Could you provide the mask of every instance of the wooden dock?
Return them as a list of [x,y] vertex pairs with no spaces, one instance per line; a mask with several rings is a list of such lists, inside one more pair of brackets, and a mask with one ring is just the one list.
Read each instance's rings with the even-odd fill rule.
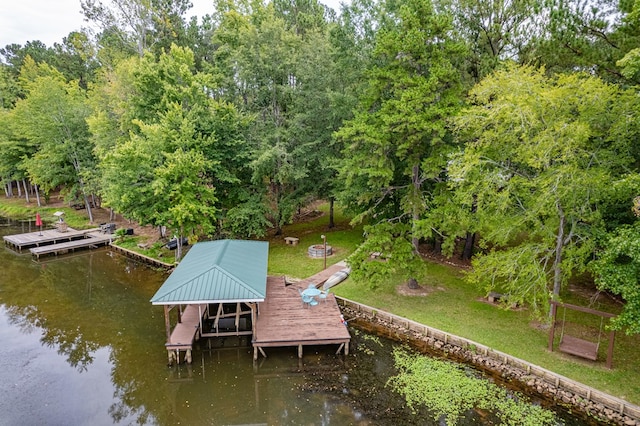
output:
[[180,360],[180,351],[185,351],[185,360],[189,365],[192,360],[192,351],[193,343],[199,338],[201,330],[200,327],[202,317],[206,315],[207,305],[205,304],[200,305],[192,304],[185,307],[180,316],[180,320],[176,325],[172,332],[165,346],[168,352],[169,362],[171,366],[175,360],[178,364]]
[[5,244],[19,251],[28,248],[33,256],[39,259],[41,255],[52,254],[58,255],[83,248],[92,248],[110,244],[113,238],[113,234],[107,234],[100,232],[99,228],[95,228],[86,230],[77,230],[70,228],[65,232],[61,232],[55,229],[44,230],[40,231],[11,235],[3,237]]
[[96,228],[85,230],[77,230],[70,228],[65,232],[61,232],[55,229],[49,229],[40,231],[4,236],[3,239],[7,245],[19,251],[25,248],[39,247],[46,245],[57,244],[61,242],[67,242],[75,240],[84,239],[88,233],[100,231]]
[[[349,343],[351,338],[347,328],[342,322],[341,313],[334,295],[330,292],[325,300],[321,300],[316,306],[310,306],[303,303],[299,291],[307,287],[308,280],[295,284],[287,286],[284,277],[267,277],[267,294],[264,302],[258,303],[258,314],[252,341],[254,352],[254,360],[258,358],[258,352],[265,356],[264,347],[283,347],[292,346],[298,348],[298,356],[302,358],[303,346],[338,344],[337,354],[344,348],[344,354],[348,354]],[[324,281],[334,272],[330,273],[327,268],[322,274],[327,276]],[[315,279],[314,284],[320,285],[319,279]]]
[[83,239],[74,240],[31,248],[30,252],[39,259],[41,255],[52,254],[57,255],[75,251],[76,249],[89,248],[96,248],[100,246],[109,245],[112,241],[112,234],[104,234],[97,232],[85,233]]

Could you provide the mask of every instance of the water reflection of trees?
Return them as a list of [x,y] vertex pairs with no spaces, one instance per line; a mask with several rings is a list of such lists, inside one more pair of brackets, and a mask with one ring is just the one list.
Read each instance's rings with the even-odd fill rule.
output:
[[[153,409],[153,401],[148,400],[149,389],[156,389],[162,386],[162,377],[148,373],[149,364],[164,366],[165,355],[157,342],[164,342],[162,317],[156,319],[157,324],[150,326],[154,317],[154,310],[148,300],[162,281],[162,275],[118,256],[113,257],[103,250],[75,256],[66,256],[38,263],[32,262],[30,257],[6,252],[3,256],[8,279],[2,286],[2,299],[9,322],[25,333],[42,332],[40,340],[44,347],[52,348],[80,373],[86,372],[94,360],[96,351],[104,346],[110,349],[111,376],[116,402],[110,408],[108,413],[116,424],[134,415],[138,424],[155,423],[149,408]],[[151,350],[157,357],[148,355]]]

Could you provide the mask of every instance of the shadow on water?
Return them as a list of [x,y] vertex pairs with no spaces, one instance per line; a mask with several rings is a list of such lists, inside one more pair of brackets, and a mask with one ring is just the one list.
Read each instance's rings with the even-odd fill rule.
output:
[[[279,425],[439,425],[426,410],[411,411],[401,396],[387,387],[387,380],[396,373],[393,361],[394,342],[353,328],[351,354],[347,357],[335,355],[336,347],[306,348],[304,358],[298,360],[296,348],[271,348],[254,363],[249,339],[238,342],[201,340],[195,347],[193,364],[167,367],[163,311],[148,301],[166,278],[166,273],[153,270],[105,249],[101,249],[34,262],[28,252],[21,255],[5,247],[0,253],[1,274],[0,287],[0,355],[4,368],[0,369],[0,425],[27,424],[70,424],[229,425],[252,424]],[[458,425],[495,424],[491,416],[470,410]],[[1,236],[21,232],[21,226],[0,227]],[[559,421],[568,424],[588,424],[562,413]]]

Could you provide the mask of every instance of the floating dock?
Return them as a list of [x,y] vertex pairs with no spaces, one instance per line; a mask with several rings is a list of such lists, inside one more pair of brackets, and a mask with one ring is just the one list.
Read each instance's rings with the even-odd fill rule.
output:
[[24,249],[29,249],[32,254],[38,258],[42,255],[51,254],[61,254],[83,248],[92,248],[110,244],[113,238],[112,234],[108,234],[101,232],[99,228],[84,230],[76,230],[69,228],[66,232],[61,232],[55,229],[45,230],[20,234],[11,235],[3,237],[5,244],[20,252]]

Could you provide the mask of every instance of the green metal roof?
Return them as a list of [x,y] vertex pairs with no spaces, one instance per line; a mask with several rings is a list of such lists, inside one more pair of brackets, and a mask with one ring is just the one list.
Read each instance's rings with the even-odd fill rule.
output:
[[258,241],[232,240],[220,240],[216,241],[204,242],[195,244],[152,298],[151,301],[153,305],[229,302],[255,302],[264,300],[266,293],[267,267],[268,257],[268,242]]

